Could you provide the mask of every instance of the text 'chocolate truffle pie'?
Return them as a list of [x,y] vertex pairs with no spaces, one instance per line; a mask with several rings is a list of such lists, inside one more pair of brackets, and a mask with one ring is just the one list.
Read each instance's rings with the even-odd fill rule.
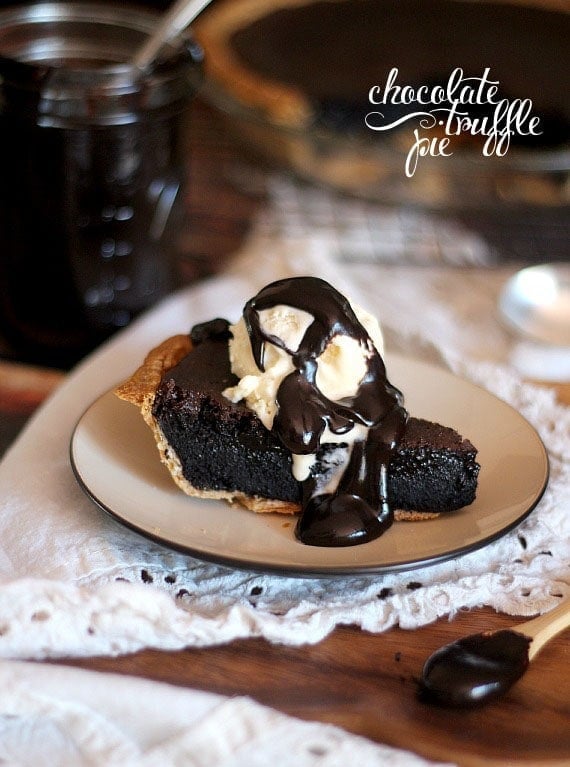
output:
[[317,546],[348,546],[368,542],[383,534],[395,520],[421,520],[467,506],[475,500],[479,468],[476,448],[452,428],[407,415],[402,394],[388,380],[383,359],[383,337],[374,317],[350,302],[326,281],[313,277],[295,277],[271,283],[246,303],[241,319],[233,325],[221,318],[194,327],[188,335],[176,335],[148,353],[143,365],[115,391],[119,397],[136,405],[153,432],[161,458],[179,487],[189,495],[235,502],[255,512],[300,513],[295,532],[300,542]]

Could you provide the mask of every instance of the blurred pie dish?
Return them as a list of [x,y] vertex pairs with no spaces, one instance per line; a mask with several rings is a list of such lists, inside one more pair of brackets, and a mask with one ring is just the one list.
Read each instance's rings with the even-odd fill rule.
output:
[[[253,147],[307,175],[353,191],[372,190],[377,183],[393,182],[393,190],[404,180],[403,163],[416,123],[406,117],[418,106],[389,97],[381,107],[370,105],[369,92],[376,85],[383,93],[391,71],[397,69],[397,85],[414,89],[446,85],[453,70],[460,68],[466,78],[480,78],[488,68],[490,80],[498,82],[498,98],[528,100],[540,122],[540,134],[528,136],[515,128],[506,157],[481,157],[482,137],[468,131],[452,137],[453,157],[451,162],[429,157],[413,180],[420,197],[429,192],[435,201],[450,201],[460,190],[448,177],[458,175],[467,179],[463,191],[476,196],[472,177],[480,173],[488,187],[490,177],[502,176],[501,198],[509,198],[510,174],[519,186],[512,192],[536,201],[557,203],[566,192],[559,173],[567,171],[570,128],[570,75],[562,63],[567,57],[570,21],[567,5],[556,0],[510,0],[314,0],[224,0],[213,5],[195,25],[195,33],[205,51],[209,93]],[[371,130],[365,116],[381,108],[384,122],[399,125],[382,133]],[[470,118],[492,117],[493,106],[470,103],[468,107]],[[420,108],[428,110],[449,105],[429,102]],[[445,188],[438,188],[437,174],[447,179]],[[437,127],[428,135],[437,136]]]

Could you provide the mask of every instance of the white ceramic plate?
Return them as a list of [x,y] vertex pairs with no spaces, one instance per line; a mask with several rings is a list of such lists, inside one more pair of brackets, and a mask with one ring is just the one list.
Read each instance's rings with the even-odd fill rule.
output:
[[125,525],[168,546],[206,560],[246,569],[302,576],[346,574],[403,570],[433,563],[482,547],[518,524],[534,508],[545,489],[548,477],[548,458],[538,434],[520,414],[488,392],[435,366],[398,356],[388,356],[387,364],[390,380],[404,392],[409,413],[452,426],[478,446],[481,467],[476,501],[470,506],[432,520],[395,523],[380,539],[353,547],[325,548],[302,545],[294,536],[295,518],[272,513],[256,514],[221,502],[189,498],[179,490],[160,461],[153,437],[136,407],[117,398],[111,391],[100,398],[82,415],[71,440],[71,459],[76,477],[90,498]]

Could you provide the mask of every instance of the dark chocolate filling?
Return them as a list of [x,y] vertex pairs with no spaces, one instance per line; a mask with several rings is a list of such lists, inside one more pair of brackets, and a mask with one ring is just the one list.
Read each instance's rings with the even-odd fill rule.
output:
[[240,491],[248,495],[294,501],[299,498],[299,487],[292,474],[290,455],[274,433],[268,431],[248,407],[240,403],[234,405],[221,394],[224,389],[238,383],[231,371],[228,355],[227,338],[219,335],[197,343],[190,354],[166,374],[157,391],[152,411],[169,443],[174,447],[182,464],[184,476],[196,488],[205,490]]

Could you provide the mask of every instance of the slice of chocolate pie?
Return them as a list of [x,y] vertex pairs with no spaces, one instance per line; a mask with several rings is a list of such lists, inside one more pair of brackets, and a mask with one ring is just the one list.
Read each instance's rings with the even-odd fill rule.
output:
[[243,318],[233,326],[221,318],[195,327],[190,334],[172,337],[149,353],[143,365],[115,393],[138,406],[154,434],[161,457],[178,486],[187,494],[236,502],[254,511],[301,512],[296,535],[302,542],[314,545],[354,545],[380,536],[395,519],[422,519],[467,506],[475,497],[479,467],[474,446],[450,427],[407,416],[401,393],[389,383],[380,352],[382,341],[377,323],[323,280],[305,276],[271,283],[245,305]]

